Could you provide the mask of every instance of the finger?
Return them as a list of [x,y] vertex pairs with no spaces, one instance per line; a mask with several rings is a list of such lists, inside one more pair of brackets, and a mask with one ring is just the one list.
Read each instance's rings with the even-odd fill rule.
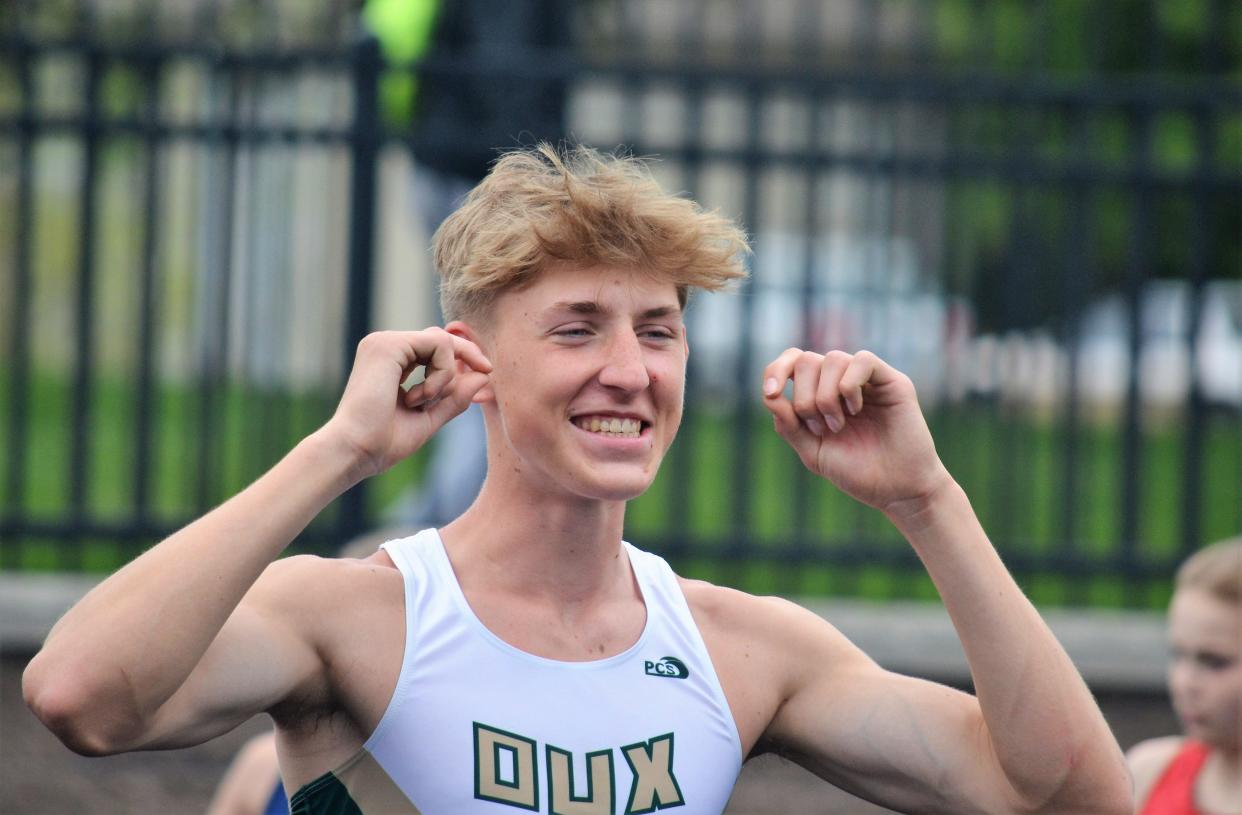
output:
[[792,402],[794,412],[815,436],[823,436],[825,432],[825,425],[817,403],[816,395],[819,388],[820,377],[822,369],[823,357],[812,352],[801,352],[794,366]]
[[842,351],[836,350],[827,353],[824,357],[819,376],[819,381],[815,396],[816,409],[823,418],[824,422],[832,432],[839,432],[845,425],[845,409],[842,405],[840,390],[841,378],[851,363],[852,356]]
[[442,392],[452,381],[456,373],[453,337],[445,332],[438,332],[434,337],[434,344],[431,349],[430,359],[426,359],[426,372],[421,395],[424,401],[429,402],[439,398]]
[[475,371],[490,373],[493,368],[492,364],[475,343],[465,338],[451,334],[454,354],[465,362]]
[[874,378],[879,370],[888,367],[870,351],[860,351],[855,354],[842,375],[838,387],[840,398],[844,400],[847,409],[851,415],[857,415],[862,409],[864,404],[863,387]]
[[782,398],[782,394],[786,384],[793,374],[794,365],[803,351],[797,348],[789,348],[783,352],[765,368],[763,393],[766,399],[773,399]]
[[425,387],[425,381],[412,386],[407,392],[401,394],[400,399],[404,407],[412,409],[417,408],[432,400],[428,396]]
[[428,405],[425,409],[433,427],[437,429],[462,412],[469,406],[478,392],[489,383],[491,377],[486,373],[471,370],[455,377],[451,384],[437,401]]
[[773,416],[775,430],[791,447],[804,462],[813,461],[819,442],[818,438],[802,423],[788,399],[765,399],[765,406]]

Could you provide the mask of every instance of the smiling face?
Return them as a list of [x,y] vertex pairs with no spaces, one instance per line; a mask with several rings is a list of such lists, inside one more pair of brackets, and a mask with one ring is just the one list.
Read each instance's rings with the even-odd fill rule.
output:
[[1175,592],[1169,611],[1169,633],[1172,655],[1169,671],[1169,685],[1174,707],[1182,721],[1187,736],[1227,751],[1242,750],[1242,610],[1202,590],[1182,587]]
[[512,473],[534,489],[598,500],[628,500],[648,489],[681,421],[688,347],[676,286],[641,273],[606,267],[584,269],[559,264],[541,272],[531,284],[503,293],[493,304],[481,340],[494,368],[488,393],[489,471]]

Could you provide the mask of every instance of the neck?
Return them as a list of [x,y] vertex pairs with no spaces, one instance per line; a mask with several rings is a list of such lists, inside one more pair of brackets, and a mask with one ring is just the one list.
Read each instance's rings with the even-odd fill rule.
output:
[[1213,746],[1211,752],[1218,769],[1224,778],[1228,779],[1238,784],[1242,784],[1242,751],[1237,748],[1229,749]]
[[627,589],[630,583],[629,560],[620,556],[625,502],[596,500],[543,492],[512,478],[509,483],[489,475],[475,503],[460,517],[440,531],[460,580],[496,590],[551,597],[571,604],[590,601],[614,591]]

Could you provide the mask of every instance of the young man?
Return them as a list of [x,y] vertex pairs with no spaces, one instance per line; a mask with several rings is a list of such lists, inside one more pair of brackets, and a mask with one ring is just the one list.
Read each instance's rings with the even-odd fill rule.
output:
[[[761,391],[779,432],[809,469],[886,514],[914,546],[944,598],[970,662],[978,697],[884,671],[823,620],[791,604],[675,577],[664,562],[621,541],[625,504],[649,487],[680,423],[688,342],[681,314],[690,288],[718,289],[742,274],[743,237],[730,222],[660,190],[640,163],[581,150],[562,156],[548,148],[505,156],[435,238],[447,327],[364,338],[334,417],[246,490],[156,546],[101,584],[59,622],[24,676],[25,697],[38,716],[73,749],[90,755],[199,744],[264,711],[276,721],[281,768],[296,813],[560,813],[721,812],[745,757],[777,751],[847,790],[895,809],[923,813],[1129,813],[1131,783],[1118,747],[1073,665],[1003,567],[962,492],[939,461],[909,380],[873,355],[788,350],[765,368]],[[484,407],[490,472],[475,505],[448,526],[394,542],[365,560],[274,559],[335,495],[411,454],[473,400]],[[402,393],[399,384],[419,365],[427,365],[426,381]]]

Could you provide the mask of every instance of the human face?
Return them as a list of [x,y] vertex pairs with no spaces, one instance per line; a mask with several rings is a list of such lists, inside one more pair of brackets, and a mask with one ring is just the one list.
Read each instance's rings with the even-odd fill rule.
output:
[[1186,735],[1226,751],[1235,752],[1242,748],[1242,621],[1239,608],[1217,598],[1205,591],[1191,588],[1176,591],[1169,609],[1169,633],[1172,655],[1169,671],[1169,685],[1174,707],[1182,721]]
[[[499,295],[493,303],[488,355],[494,366],[489,390],[495,405],[494,418],[489,418],[489,434],[500,432],[499,461],[527,485],[590,499],[628,500],[648,489],[681,421],[688,345],[676,287],[639,272],[608,267],[580,268],[561,264],[541,272],[530,285]],[[603,427],[620,427],[621,432],[603,432]]]

